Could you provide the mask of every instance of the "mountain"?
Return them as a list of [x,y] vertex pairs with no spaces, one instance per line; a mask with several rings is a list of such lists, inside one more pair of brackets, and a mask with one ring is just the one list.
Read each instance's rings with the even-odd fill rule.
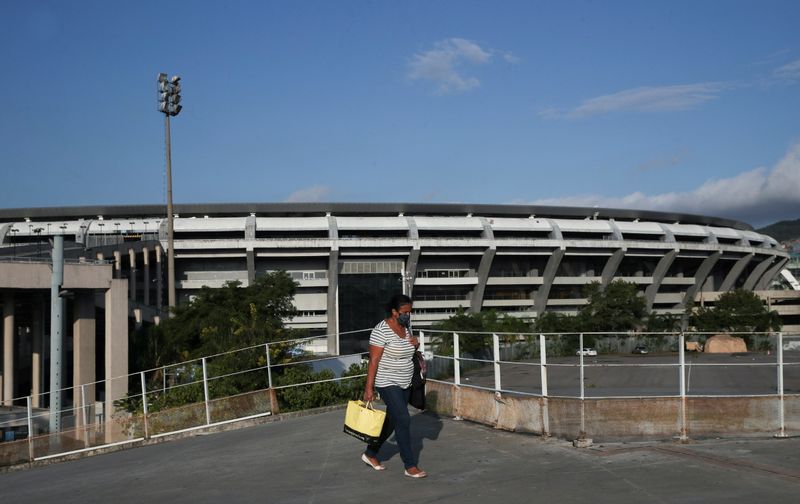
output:
[[776,239],[777,241],[782,242],[800,238],[800,219],[796,219],[794,220],[790,220],[780,221],[756,230],[756,232],[770,236]]

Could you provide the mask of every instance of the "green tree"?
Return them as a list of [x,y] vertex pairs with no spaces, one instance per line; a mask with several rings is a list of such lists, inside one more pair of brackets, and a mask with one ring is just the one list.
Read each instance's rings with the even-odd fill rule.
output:
[[579,317],[555,312],[545,312],[536,319],[534,326],[537,332],[546,333],[562,333],[583,332],[583,327],[582,325],[583,319]]
[[[210,378],[228,376],[211,381],[209,385],[211,395],[216,397],[267,388],[266,372],[240,373],[245,370],[262,368],[266,363],[266,355],[262,348],[229,353],[229,351],[297,337],[295,333],[284,328],[283,321],[294,316],[293,298],[297,284],[283,271],[265,274],[246,288],[238,282],[228,282],[220,289],[203,288],[189,304],[179,306],[161,326],[134,333],[132,362],[141,370],[150,369],[198,358],[219,354],[208,359],[207,364]],[[202,389],[193,386],[179,388],[162,396],[149,398],[154,404],[154,411],[158,406],[167,407],[193,400]],[[290,344],[270,345],[272,364],[288,360],[288,353],[294,346]],[[173,367],[174,376],[170,377],[171,382],[180,381],[179,373],[196,373],[197,364],[188,364],[177,368]],[[150,379],[156,390],[164,378],[158,370]],[[277,377],[284,371],[281,367],[272,371]],[[139,407],[134,399],[125,407]]]
[[710,332],[726,331],[733,332],[764,332],[781,329],[781,321],[777,312],[768,310],[761,299],[753,292],[742,289],[737,289],[721,295],[713,307],[700,307],[695,310],[690,310],[690,324],[699,331]]
[[647,318],[646,332],[669,332],[681,330],[681,316],[674,314],[663,314],[651,313]]
[[475,313],[468,313],[461,307],[456,314],[449,318],[433,325],[433,329],[451,332],[475,332],[490,333],[486,336],[468,335],[461,337],[459,341],[460,351],[472,355],[492,349],[491,333],[523,333],[530,332],[532,328],[530,323],[524,320],[492,310],[487,310]]
[[580,326],[586,331],[590,332],[611,331],[624,331],[640,329],[644,325],[643,320],[647,314],[646,303],[644,299],[639,293],[636,284],[619,280],[609,283],[604,290],[598,282],[594,282],[585,286],[584,294],[588,302],[581,310],[578,316],[581,320]]

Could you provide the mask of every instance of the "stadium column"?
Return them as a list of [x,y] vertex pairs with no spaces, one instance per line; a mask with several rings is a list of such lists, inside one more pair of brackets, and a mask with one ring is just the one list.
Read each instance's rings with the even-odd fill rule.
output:
[[150,305],[150,268],[149,251],[148,247],[143,247],[142,251],[143,273],[143,303],[148,306]]
[[[558,248],[554,249],[546,265],[542,276],[543,280],[542,284],[537,291],[534,300],[534,309],[539,316],[545,311],[551,288],[562,259],[565,254],[566,246],[562,245]],[[558,224],[551,219],[544,219],[551,227],[550,239],[554,240],[563,241],[563,235]]]
[[768,256],[762,260],[753,270],[746,280],[743,286],[743,289],[748,290],[754,290],[757,282],[762,276],[772,263],[774,259],[774,256]]
[[331,243],[331,248],[329,257],[328,272],[327,309],[327,329],[328,337],[327,346],[328,354],[333,355],[338,355],[339,351],[338,323],[337,316],[338,275],[339,263],[338,233],[338,229],[335,217],[328,213],[329,233],[329,239]]
[[14,350],[13,346],[14,340],[15,314],[14,306],[15,300],[14,292],[4,292],[3,297],[3,379],[2,385],[3,404],[11,407],[14,396]]
[[693,304],[695,296],[699,290],[701,290],[709,274],[721,256],[721,252],[715,252],[703,260],[694,277],[694,282],[687,290],[681,302],[675,308],[685,309]]
[[482,234],[482,238],[487,239],[491,245],[486,250],[482,257],[479,265],[477,274],[478,278],[478,282],[474,289],[470,304],[470,312],[475,313],[480,312],[482,306],[485,290],[493,260],[496,254],[496,246],[494,239],[493,231],[489,222],[485,217],[480,217],[484,229]]
[[248,285],[254,285],[256,278],[256,260],[253,243],[255,242],[256,236],[257,220],[255,214],[252,214],[246,218],[245,225],[245,241],[249,243],[246,247],[246,261],[248,280]]
[[32,388],[31,392],[32,398],[32,407],[40,408],[41,383],[42,345],[43,332],[42,307],[43,299],[37,296],[33,304],[32,327],[32,361],[31,359],[32,374],[31,378]]
[[719,288],[718,291],[722,292],[726,292],[731,290],[739,277],[747,265],[752,259],[754,257],[754,253],[749,253],[739,259],[726,276]]
[[601,286],[604,288],[612,281],[618,269],[619,265],[624,257],[627,249],[624,247],[615,251],[609,258],[604,266],[601,276]]
[[121,268],[122,266],[121,251],[116,249],[113,253],[115,267],[114,265],[114,278],[119,279],[121,278]]
[[656,294],[657,294],[665,276],[677,255],[678,249],[669,252],[660,259],[653,273],[652,282],[645,290],[646,307],[648,312],[652,310]]
[[[128,314],[127,279],[112,279],[110,287],[105,291],[105,350],[104,354],[105,370],[105,392],[104,415],[105,421],[109,422],[113,419],[114,411],[114,401],[124,398],[128,391]],[[108,423],[105,430],[106,443],[118,441],[122,430],[121,424],[115,428]]]
[[161,245],[156,245],[155,249],[156,267],[156,282],[157,286],[156,291],[156,306],[158,310],[161,310],[163,306],[163,280],[162,265],[163,251]]
[[[95,357],[96,351],[96,331],[95,304],[93,292],[79,291],[76,295],[74,304],[73,329],[73,404],[79,413],[82,403],[82,390],[81,385],[90,384],[85,387],[86,395],[86,405],[94,406],[95,395],[93,383],[96,379]],[[77,425],[82,425],[82,414],[75,415]]]
[[418,263],[421,252],[421,248],[419,242],[419,232],[413,217],[406,217],[406,221],[408,225],[408,237],[412,243],[412,248],[409,254],[405,269],[406,278],[404,280],[406,283],[407,290],[406,295],[413,298],[413,290],[415,282]]
[[137,272],[136,251],[132,248],[128,248],[128,254],[130,263],[129,286],[129,299],[132,301],[136,301],[137,279]]
[[534,309],[539,316],[545,311],[550,290],[562,259],[565,254],[566,248],[563,246],[553,251],[548,261],[543,274],[543,282],[536,294],[534,302]]
[[754,290],[758,291],[767,289],[771,281],[776,277],[790,259],[786,258],[780,259],[776,257],[776,261],[774,266],[767,271],[758,281],[755,286]]

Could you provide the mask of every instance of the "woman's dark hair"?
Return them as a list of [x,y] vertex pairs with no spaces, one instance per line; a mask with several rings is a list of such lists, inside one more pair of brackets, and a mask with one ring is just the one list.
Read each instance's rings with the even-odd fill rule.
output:
[[399,310],[401,306],[413,304],[413,300],[409,296],[402,294],[397,294],[392,297],[387,303],[385,307],[386,313],[387,315],[391,315],[392,310]]

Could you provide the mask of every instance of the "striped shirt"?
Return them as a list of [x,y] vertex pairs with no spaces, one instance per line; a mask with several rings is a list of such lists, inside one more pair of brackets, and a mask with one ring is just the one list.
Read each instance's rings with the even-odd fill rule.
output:
[[385,349],[379,362],[375,380],[375,387],[399,386],[404,389],[410,386],[414,368],[412,359],[415,349],[407,338],[411,336],[411,332],[406,328],[406,338],[400,338],[384,320],[379,323],[373,330],[368,344]]

